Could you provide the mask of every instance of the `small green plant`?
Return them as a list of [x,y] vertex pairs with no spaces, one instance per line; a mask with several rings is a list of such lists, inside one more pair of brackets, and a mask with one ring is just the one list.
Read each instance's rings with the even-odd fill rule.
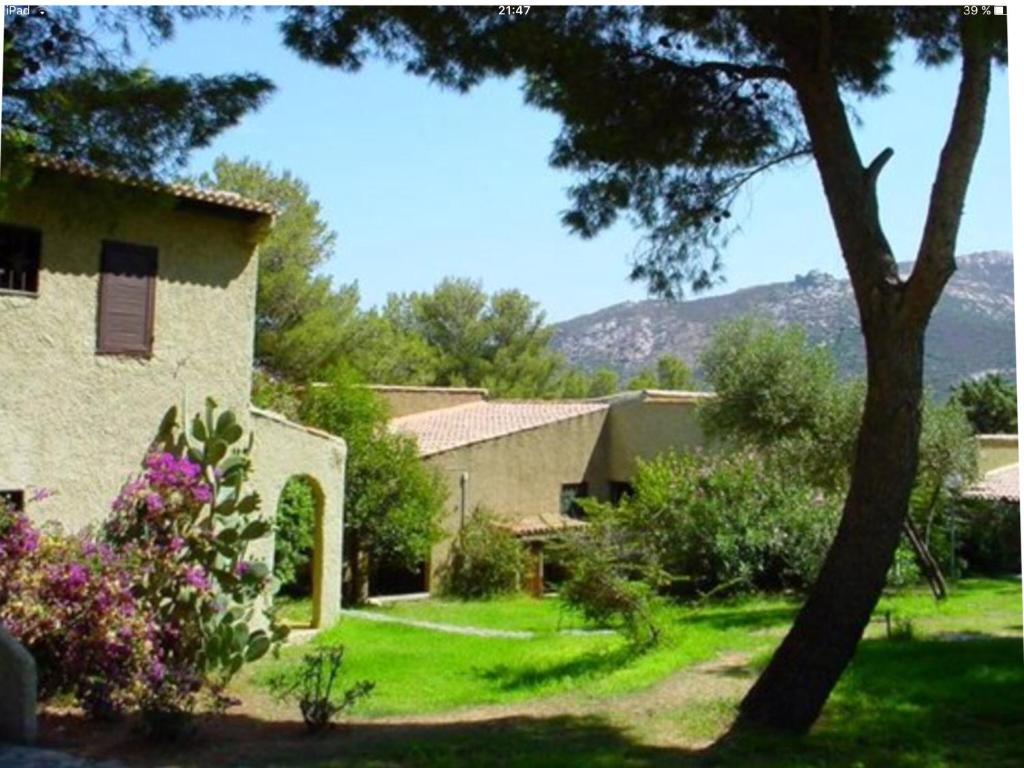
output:
[[340,713],[351,708],[361,699],[369,695],[376,685],[370,681],[360,681],[344,692],[339,700],[334,699],[333,690],[340,677],[344,654],[344,646],[331,649],[325,649],[306,654],[302,660],[301,668],[297,677],[280,677],[270,682],[278,698],[297,701],[305,723],[311,733],[319,732],[327,728]]
[[896,642],[908,642],[915,639],[915,628],[912,620],[908,618],[898,618],[893,619],[889,613],[886,613],[886,623],[887,639]]
[[492,513],[478,508],[460,531],[450,550],[449,557],[440,574],[442,594],[463,599],[485,599],[517,591],[521,586],[526,564],[525,554],[521,543],[508,531],[498,525]]

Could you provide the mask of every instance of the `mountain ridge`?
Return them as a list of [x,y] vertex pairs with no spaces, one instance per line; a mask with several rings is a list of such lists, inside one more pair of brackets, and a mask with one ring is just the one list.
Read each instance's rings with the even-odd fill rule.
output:
[[[856,309],[849,281],[814,269],[787,282],[777,282],[743,288],[728,294],[681,301],[654,299],[622,302],[554,324],[553,347],[565,356],[571,364],[590,371],[606,366],[627,377],[654,364],[660,355],[676,355],[700,373],[699,358],[718,324],[749,314],[763,316],[778,326],[797,325],[804,328],[812,344],[831,346],[843,377],[863,375],[864,359]],[[925,383],[939,396],[963,379],[993,371],[1015,376],[1013,266],[1012,254],[1004,251],[982,251],[958,257],[958,270],[951,279],[933,315],[926,340]],[[910,264],[900,264],[901,274],[909,273]]]

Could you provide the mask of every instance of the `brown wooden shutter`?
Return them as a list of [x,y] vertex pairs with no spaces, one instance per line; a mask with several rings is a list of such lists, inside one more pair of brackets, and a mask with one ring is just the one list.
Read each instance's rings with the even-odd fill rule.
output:
[[150,356],[152,349],[155,289],[157,270],[157,248],[106,241],[102,246],[97,349],[97,353]]

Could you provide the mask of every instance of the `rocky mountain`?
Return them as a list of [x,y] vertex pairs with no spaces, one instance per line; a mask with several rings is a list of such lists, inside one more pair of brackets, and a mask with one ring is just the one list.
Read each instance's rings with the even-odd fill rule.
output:
[[[719,323],[745,315],[765,316],[780,326],[801,325],[814,343],[832,348],[844,376],[862,375],[864,362],[856,310],[849,282],[815,270],[790,282],[764,285],[740,290],[730,294],[678,302],[651,300],[622,303],[554,325],[554,346],[572,363],[587,370],[609,367],[626,377],[654,363],[660,355],[671,354],[684,360],[699,372],[699,357]],[[962,379],[993,371],[1015,376],[1013,262],[1011,253],[994,251],[971,254],[958,259],[958,269],[948,285],[930,323],[926,344],[926,383],[940,398]],[[911,265],[900,265],[905,275]]]

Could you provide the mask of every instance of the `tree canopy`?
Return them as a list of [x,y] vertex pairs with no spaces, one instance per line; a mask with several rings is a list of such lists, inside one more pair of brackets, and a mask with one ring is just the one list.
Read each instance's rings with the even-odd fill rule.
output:
[[435,367],[431,383],[444,386],[482,386],[499,396],[539,396],[552,390],[563,363],[561,357],[548,348],[552,333],[544,324],[545,318],[537,303],[518,290],[502,290],[487,296],[480,284],[470,280],[446,278],[431,293],[419,292],[391,296],[383,314],[398,331],[422,339],[434,353]]
[[[930,66],[950,62],[960,50],[958,8],[829,8],[827,27],[842,34],[824,32],[820,8],[635,6],[533,7],[527,16],[501,16],[492,7],[388,8],[303,6],[290,9],[283,25],[286,43],[304,58],[354,72],[372,55],[402,62],[408,72],[464,92],[490,76],[522,75],[525,103],[559,114],[564,124],[550,156],[551,165],[579,173],[562,220],[573,232],[591,238],[625,215],[645,233],[630,275],[657,293],[669,296],[713,286],[722,268],[721,247],[735,230],[730,209],[743,186],[762,171],[808,158],[812,148],[798,92],[792,87],[794,60],[813,57],[815,44],[828,33],[828,71],[838,93],[851,97],[883,95],[896,45],[904,40],[916,45],[921,62]],[[977,19],[989,34],[992,54],[1006,61],[1005,22]]]
[[259,271],[256,310],[255,353],[257,364],[276,374],[302,381],[315,377],[342,359],[351,359],[360,350],[364,331],[359,313],[357,286],[352,284],[333,287],[330,278],[315,273],[334,255],[337,236],[324,219],[319,203],[311,197],[308,186],[288,171],[277,173],[268,165],[249,160],[233,161],[221,156],[215,162],[212,169],[195,180],[200,186],[229,191],[273,204],[277,212],[274,226],[259,248]]
[[2,126],[6,176],[16,173],[19,159],[29,152],[50,154],[138,176],[168,176],[183,166],[190,151],[208,145],[214,137],[263,103],[274,88],[269,80],[252,72],[244,74],[169,76],[127,63],[135,42],[141,37],[149,46],[169,41],[179,22],[222,14],[223,10],[211,7],[133,6],[90,8],[71,6],[44,6],[31,15],[5,14]]
[[1017,394],[1015,385],[996,374],[989,374],[980,378],[964,381],[955,389],[952,398],[966,410],[967,416],[975,432],[979,434],[1017,434]]
[[421,462],[415,441],[409,437],[392,433],[387,429],[388,411],[386,405],[373,391],[360,385],[357,374],[339,365],[332,373],[326,386],[308,388],[298,414],[303,422],[344,437],[349,447],[345,489],[345,526],[349,568],[348,599],[358,601],[364,599],[368,573],[363,566],[362,556],[395,562],[412,567],[428,557],[432,546],[441,536],[440,521],[446,494],[441,478],[436,471]]

